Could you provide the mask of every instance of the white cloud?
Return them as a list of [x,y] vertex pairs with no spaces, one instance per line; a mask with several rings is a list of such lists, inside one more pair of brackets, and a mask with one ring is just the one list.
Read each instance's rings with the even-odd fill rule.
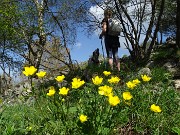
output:
[[[90,13],[94,16],[95,16],[98,21],[101,22],[104,16],[104,9],[103,11],[102,7],[100,7],[97,5],[93,6],[91,6],[89,10]],[[94,35],[97,36],[101,33],[101,29],[96,29],[98,30],[94,31]]]
[[96,17],[100,22],[102,20],[104,16],[103,17],[104,10],[100,7],[97,5],[95,6],[91,6],[89,10],[89,12],[95,16],[96,16]]
[[79,48],[83,45],[79,42],[77,42],[75,45],[76,48]]

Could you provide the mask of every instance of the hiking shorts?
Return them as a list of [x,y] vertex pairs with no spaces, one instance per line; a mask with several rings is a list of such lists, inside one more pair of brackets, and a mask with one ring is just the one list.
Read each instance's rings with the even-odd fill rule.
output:
[[108,58],[112,58],[116,60],[118,59],[118,47],[120,47],[119,38],[119,37],[106,36],[105,39],[105,44],[107,56]]
[[107,56],[108,58],[112,58],[116,60],[118,59],[118,47],[114,48],[112,48],[106,47]]

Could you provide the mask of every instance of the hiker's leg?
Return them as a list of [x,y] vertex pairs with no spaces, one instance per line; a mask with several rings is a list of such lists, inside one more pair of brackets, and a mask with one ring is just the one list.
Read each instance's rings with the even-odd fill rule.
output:
[[120,63],[118,59],[117,61],[117,66],[119,72],[120,70]]
[[110,57],[108,61],[109,63],[110,67],[113,71],[113,59],[111,58]]
[[112,48],[109,48],[108,55],[108,62],[111,69],[113,70],[113,52]]
[[110,45],[108,44],[107,40],[105,40],[105,46],[108,60],[108,63],[111,69],[113,69],[113,61],[112,57],[113,55],[112,48],[108,46]]
[[118,56],[118,46],[117,48],[113,48],[112,52],[113,50],[113,56],[115,64],[119,72],[120,70],[120,64]]

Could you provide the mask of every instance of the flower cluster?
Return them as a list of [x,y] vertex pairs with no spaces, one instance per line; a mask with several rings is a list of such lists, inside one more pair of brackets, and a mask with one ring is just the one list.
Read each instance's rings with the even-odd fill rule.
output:
[[[73,79],[72,84],[72,88],[76,89],[82,86],[85,82],[82,80],[81,82],[81,80],[77,78],[73,78],[72,81]],[[59,89],[59,95],[61,95],[66,96],[68,93],[70,89],[65,87],[63,87]],[[56,92],[54,87],[52,86],[51,86],[49,91],[50,92],[46,94],[49,96],[53,96],[55,93]],[[58,76],[54,79],[59,82],[63,82],[63,81],[65,77],[64,75],[60,75],[62,76]]]
[[[116,76],[111,76],[111,78],[109,79],[107,79],[108,84],[111,84],[111,86],[105,85],[103,81],[104,80],[103,78],[98,76],[94,76],[92,79],[92,82],[93,84],[98,86],[98,91],[99,95],[103,96],[108,99],[106,100],[108,101],[110,106],[118,106],[116,105],[120,104],[120,98],[116,95],[114,95],[113,90],[114,86],[118,86],[113,84],[118,84],[121,79]],[[85,81],[80,79],[81,78],[73,78],[71,83],[71,90],[70,89],[70,88],[64,87],[59,88],[59,95],[61,95],[62,96],[61,101],[63,102],[65,101],[64,97],[68,95],[69,91],[80,88],[81,87],[85,84]],[[35,74],[35,72],[38,77],[39,78],[43,78],[46,74],[46,72],[42,71],[36,73],[37,69],[33,66],[29,66],[31,67],[25,67],[23,73],[27,76],[31,76]],[[124,91],[123,93],[122,91],[122,97],[125,103],[129,105],[131,104],[131,100],[133,99],[133,95],[128,91]],[[136,86],[140,84],[142,82],[138,79],[133,79],[135,80],[129,81],[126,84],[127,88],[133,90]],[[162,111],[160,107],[154,104],[153,103],[150,107],[150,110],[154,112],[159,113]],[[55,95],[56,91],[54,86],[50,86],[47,95],[48,96],[50,97]],[[64,81],[65,77],[64,75],[60,75],[56,77],[55,76],[55,80],[59,83],[61,83]],[[79,117],[80,122],[83,123],[87,121],[88,120],[88,116],[81,114]],[[150,77],[146,75],[141,75],[141,77],[142,81],[147,82],[151,80],[151,77]],[[104,71],[103,73],[105,77],[107,77],[112,74],[108,71]]]
[[[99,94],[104,96],[108,97],[108,101],[111,106],[117,106],[120,102],[120,101],[119,97],[114,95],[113,92],[113,87],[107,86],[109,85],[105,85],[103,86],[99,86],[98,91]],[[116,77],[112,77],[109,79],[108,80],[109,83],[112,84],[116,84],[120,81],[120,77],[119,79],[116,75]],[[105,71],[102,73],[106,76],[112,75],[111,74],[111,72],[107,71]]]
[[37,70],[38,69],[33,66],[28,66],[30,67],[27,66],[25,67],[24,68],[23,74],[26,76],[31,76],[35,74],[35,72],[38,77],[39,78],[43,78],[46,74],[46,72],[44,71],[38,71],[40,72],[36,73]]
[[[142,83],[137,79],[135,79],[135,80],[127,82],[126,84],[129,89],[133,89],[140,83]],[[150,77],[146,75],[141,75],[142,80],[145,82],[147,82],[151,80],[151,77]]]

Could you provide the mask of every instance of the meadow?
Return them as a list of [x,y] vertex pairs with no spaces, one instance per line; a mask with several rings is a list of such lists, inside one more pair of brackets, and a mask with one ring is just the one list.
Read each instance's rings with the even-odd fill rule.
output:
[[31,82],[32,93],[25,98],[33,97],[35,101],[22,103],[17,103],[10,105],[2,105],[0,111],[0,134],[5,135],[83,135],[162,135],[173,135],[180,134],[180,114],[179,103],[180,95],[175,89],[172,83],[172,78],[171,74],[161,67],[153,68],[150,74],[141,74],[133,71],[129,72],[119,72],[103,69],[103,66],[95,67],[91,68],[92,77],[90,80],[86,81],[79,77],[81,75],[66,77],[66,75],[58,75],[53,79],[53,83],[47,87],[43,81],[47,74],[46,71],[40,71],[36,74],[36,68],[32,66],[24,68],[23,74],[31,79],[33,76],[37,76],[40,81],[38,87]]

